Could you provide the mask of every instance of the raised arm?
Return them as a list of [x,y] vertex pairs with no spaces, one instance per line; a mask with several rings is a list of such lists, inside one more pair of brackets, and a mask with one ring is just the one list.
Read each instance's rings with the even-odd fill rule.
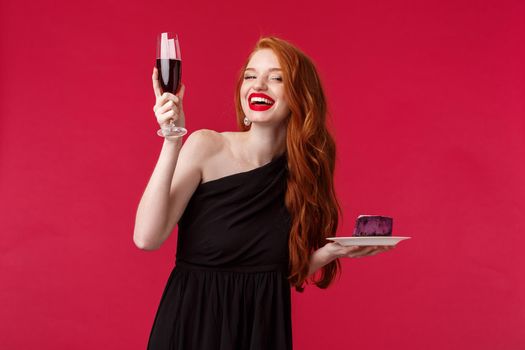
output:
[[[141,249],[150,250],[158,249],[169,236],[173,230],[193,193],[200,182],[202,177],[202,164],[210,148],[209,130],[200,130],[189,135],[183,146],[181,138],[165,138],[157,163],[138,206],[135,223],[133,238],[135,245]],[[183,100],[185,88],[184,83],[176,96],[170,93],[163,93],[158,78],[158,70],[154,67],[152,77],[152,84],[156,100],[153,110],[160,126],[165,125],[172,119],[177,126],[185,127],[185,120],[183,105]]]
[[150,250],[158,249],[169,236],[178,222],[188,202],[201,180],[201,165],[206,155],[206,130],[200,130],[190,134],[183,146],[180,138],[175,141],[165,140],[156,165],[141,199],[137,209],[133,239],[136,246],[141,249]]

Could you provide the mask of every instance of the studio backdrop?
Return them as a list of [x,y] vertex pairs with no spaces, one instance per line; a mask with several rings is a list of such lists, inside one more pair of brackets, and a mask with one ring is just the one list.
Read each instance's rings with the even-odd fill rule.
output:
[[293,349],[512,350],[525,348],[524,214],[525,210],[525,4],[521,1],[411,0],[287,1],[61,1],[3,1],[0,5],[0,348],[8,350],[29,349],[144,349],[167,278],[176,260],[177,228],[159,251],[141,251],[132,242],[136,208],[159,155],[163,139],[156,135],[158,127],[152,108],[155,101],[151,80],[157,33],[164,31],[178,32],[182,50],[185,120],[189,134],[200,129],[235,132],[234,89],[239,70],[260,36],[274,35],[292,42],[313,58],[320,73],[330,108],[329,125],[337,144],[335,184],[342,211],[337,236],[350,236],[358,214],[378,214],[394,217],[394,235],[411,237],[389,252],[371,257],[342,260],[342,275],[326,290],[309,285],[303,293],[292,292]]

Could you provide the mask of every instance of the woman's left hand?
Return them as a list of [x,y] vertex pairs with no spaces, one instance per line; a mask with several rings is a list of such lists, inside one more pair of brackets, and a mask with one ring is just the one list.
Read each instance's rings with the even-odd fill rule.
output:
[[327,243],[324,247],[327,253],[331,256],[335,258],[344,258],[342,257],[357,258],[367,256],[371,256],[390,250],[394,248],[394,246],[344,246],[336,242],[330,242],[332,243]]

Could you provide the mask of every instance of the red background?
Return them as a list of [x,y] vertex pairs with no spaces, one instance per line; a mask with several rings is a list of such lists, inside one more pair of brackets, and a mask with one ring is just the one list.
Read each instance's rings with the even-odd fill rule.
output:
[[344,216],[337,235],[349,235],[358,214],[381,214],[394,216],[394,234],[414,237],[386,254],[360,259],[344,259],[342,277],[326,291],[309,286],[303,294],[293,293],[293,327],[295,349],[525,349],[525,284],[523,244],[525,201],[525,7],[522,1],[427,1],[373,0],[330,2],[164,1],[27,1],[3,0],[0,6],[1,63],[0,68],[0,348],[7,349],[145,349],[155,312],[175,258],[176,231],[159,251],[145,252],[134,247],[132,237],[135,211],[162,146],[152,108],[154,101],[150,78],[155,56],[155,37],[159,31],[172,30],[180,34],[183,59],[183,80],[186,85],[185,108],[189,133],[199,129],[234,130],[233,88],[238,71],[260,34],[274,34],[294,42],[315,60],[326,88],[338,150],[336,185]]

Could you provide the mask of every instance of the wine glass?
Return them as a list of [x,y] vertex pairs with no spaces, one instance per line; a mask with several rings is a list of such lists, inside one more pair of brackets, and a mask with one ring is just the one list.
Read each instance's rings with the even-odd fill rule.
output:
[[[181,76],[182,72],[181,63],[181,54],[179,42],[177,34],[170,32],[162,32],[157,37],[157,46],[156,65],[158,72],[159,81],[162,92],[167,92],[175,94],[180,90],[181,84]],[[157,134],[162,137],[171,136],[182,136],[187,133],[187,129],[175,125],[173,119],[170,119],[168,126],[163,126],[158,130]]]

